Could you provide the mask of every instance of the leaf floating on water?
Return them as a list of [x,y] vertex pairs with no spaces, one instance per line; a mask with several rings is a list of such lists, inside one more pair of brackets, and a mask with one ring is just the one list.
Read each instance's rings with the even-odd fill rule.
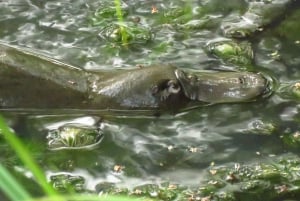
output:
[[151,12],[152,14],[157,13],[158,13],[158,10],[156,6],[152,6]]
[[172,190],[177,189],[177,185],[173,184],[171,184],[168,186],[168,190]]
[[214,175],[218,172],[216,171],[218,170],[212,169],[208,171],[213,175]]
[[115,165],[113,169],[115,171],[113,172],[120,173],[124,170],[122,169],[125,169],[125,166],[117,165]]
[[198,150],[198,148],[196,147],[190,147],[189,146],[188,151],[192,153],[196,153]]

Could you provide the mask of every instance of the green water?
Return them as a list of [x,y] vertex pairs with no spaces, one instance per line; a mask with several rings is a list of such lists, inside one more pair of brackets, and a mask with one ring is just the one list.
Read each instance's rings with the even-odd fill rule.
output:
[[[78,192],[87,191],[95,192],[97,184],[108,182],[116,183],[120,187],[131,188],[138,185],[151,183],[158,184],[166,181],[193,188],[202,184],[211,164],[221,165],[231,163],[247,164],[267,160],[272,157],[288,153],[299,155],[299,146],[288,146],[280,136],[295,134],[299,129],[299,98],[287,95],[289,91],[280,93],[275,93],[272,97],[254,102],[239,104],[224,104],[199,108],[176,115],[168,114],[156,117],[137,115],[121,115],[77,112],[64,114],[64,111],[35,113],[11,112],[1,112],[33,153],[33,157],[39,162],[49,179],[61,174],[72,176]],[[102,69],[110,70],[157,63],[171,63],[183,69],[230,69],[235,68],[208,54],[204,48],[208,41],[219,39],[223,37],[220,27],[225,22],[245,11],[248,3],[241,0],[215,0],[209,1],[193,0],[179,1],[159,0],[155,1],[129,0],[122,2],[124,22],[140,27],[139,36],[131,40],[129,45],[125,47],[106,35],[110,23],[117,22],[117,17],[111,12],[104,13],[104,8],[114,8],[113,1],[79,0],[49,1],[27,0],[0,0],[0,40],[16,45],[28,47],[63,61],[89,70]],[[299,22],[300,10],[295,8],[287,11],[284,19],[278,19],[264,30],[247,39],[253,45],[255,54],[255,71],[267,72],[279,82],[288,84],[300,81],[300,45]],[[48,150],[47,130],[65,122],[76,122],[91,124],[100,116],[104,118],[101,127],[104,134],[103,141],[90,149],[68,150]],[[11,168],[21,181],[35,195],[40,195],[30,175],[1,138],[1,163]],[[121,171],[113,171],[116,165],[124,167]],[[159,11],[151,13],[153,6]]]

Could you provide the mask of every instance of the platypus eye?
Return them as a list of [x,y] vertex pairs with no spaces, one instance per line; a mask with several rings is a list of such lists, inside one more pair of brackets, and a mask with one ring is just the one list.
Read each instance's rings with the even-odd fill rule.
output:
[[168,88],[168,92],[171,93],[175,94],[179,92],[180,91],[180,87],[178,83],[176,81],[172,80],[170,80],[170,82],[169,80],[167,84]]
[[152,93],[152,95],[155,95],[159,93],[164,90],[168,89],[169,87],[169,82],[172,80],[164,79],[162,80],[156,84],[151,87]]
[[160,98],[161,101],[164,101],[168,99],[172,94],[176,94],[180,93],[181,88],[180,85],[177,80],[163,80],[156,85],[152,86],[151,91],[152,95],[156,97]]

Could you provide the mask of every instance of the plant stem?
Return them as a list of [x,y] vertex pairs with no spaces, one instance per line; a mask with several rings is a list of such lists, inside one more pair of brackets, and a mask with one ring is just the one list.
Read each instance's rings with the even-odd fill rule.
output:
[[120,0],[114,0],[115,5],[116,9],[116,12],[119,24],[120,24],[119,26],[121,34],[122,39],[121,40],[123,45],[126,46],[128,45],[128,38],[127,33],[124,26],[123,25],[124,22],[122,12]]
[[43,172],[42,171],[31,156],[29,152],[25,147],[21,141],[17,138],[15,133],[13,132],[11,128],[9,128],[5,122],[4,118],[0,115],[0,132],[4,135],[5,139],[10,145],[24,164],[32,173],[39,184],[47,195],[48,196],[53,196],[57,195],[56,191],[49,185],[47,181]]
[[31,198],[27,191],[23,188],[9,172],[7,169],[0,164],[0,187],[3,192],[13,201],[21,201],[28,200]]

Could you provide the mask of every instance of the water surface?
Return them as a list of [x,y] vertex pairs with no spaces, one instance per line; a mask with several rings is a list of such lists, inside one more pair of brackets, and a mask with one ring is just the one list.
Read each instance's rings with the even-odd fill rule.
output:
[[[285,133],[296,133],[299,129],[299,99],[284,98],[275,93],[272,97],[254,102],[237,104],[223,104],[199,108],[179,114],[166,114],[159,117],[139,115],[120,115],[83,112],[77,111],[70,114],[62,111],[52,112],[48,111],[30,113],[18,112],[2,112],[10,124],[25,142],[49,178],[62,173],[83,178],[84,182],[79,189],[95,191],[96,185],[102,182],[112,182],[122,186],[131,187],[147,183],[159,183],[165,181],[190,186],[198,186],[203,180],[208,168],[213,163],[219,165],[231,162],[241,164],[264,160],[269,157],[289,152],[299,154],[299,150],[286,146],[279,136]],[[186,1],[156,0],[158,1],[130,0],[124,1],[122,5],[129,14],[123,18],[128,22],[138,18],[141,26],[151,31],[152,39],[148,41],[138,41],[127,49],[99,36],[103,29],[105,22],[92,26],[91,20],[97,10],[109,6],[113,6],[112,1],[56,0],[47,1],[27,0],[0,0],[0,40],[16,45],[28,47],[68,63],[87,69],[101,69],[114,70],[121,67],[126,68],[138,65],[146,65],[156,63],[171,63],[181,68],[202,70],[206,69],[231,68],[218,59],[206,54],[204,47],[208,41],[223,37],[220,27],[221,23],[229,19],[231,15],[238,15],[246,10],[247,3],[239,0],[217,1],[200,1],[194,0]],[[299,35],[288,34],[284,30],[298,28],[280,21],[263,32],[250,39],[255,51],[255,71],[265,71],[282,83],[292,83],[300,80],[300,50]],[[104,136],[100,144],[90,149],[68,150],[51,150],[47,148],[47,129],[57,123],[76,122],[91,124],[100,115],[102,119],[101,127]],[[2,140],[1,145],[1,163],[6,164],[21,174],[28,175],[26,170]],[[179,15],[170,19],[166,17],[168,12],[184,7],[190,10],[189,15]],[[121,172],[113,170],[116,165],[123,167]],[[300,13],[295,9],[288,17],[296,18],[292,13]],[[192,25],[198,22],[198,26],[187,28],[186,24]],[[159,12],[152,12],[154,5]],[[118,21],[108,17],[107,21]],[[283,31],[280,27],[286,27]]]

